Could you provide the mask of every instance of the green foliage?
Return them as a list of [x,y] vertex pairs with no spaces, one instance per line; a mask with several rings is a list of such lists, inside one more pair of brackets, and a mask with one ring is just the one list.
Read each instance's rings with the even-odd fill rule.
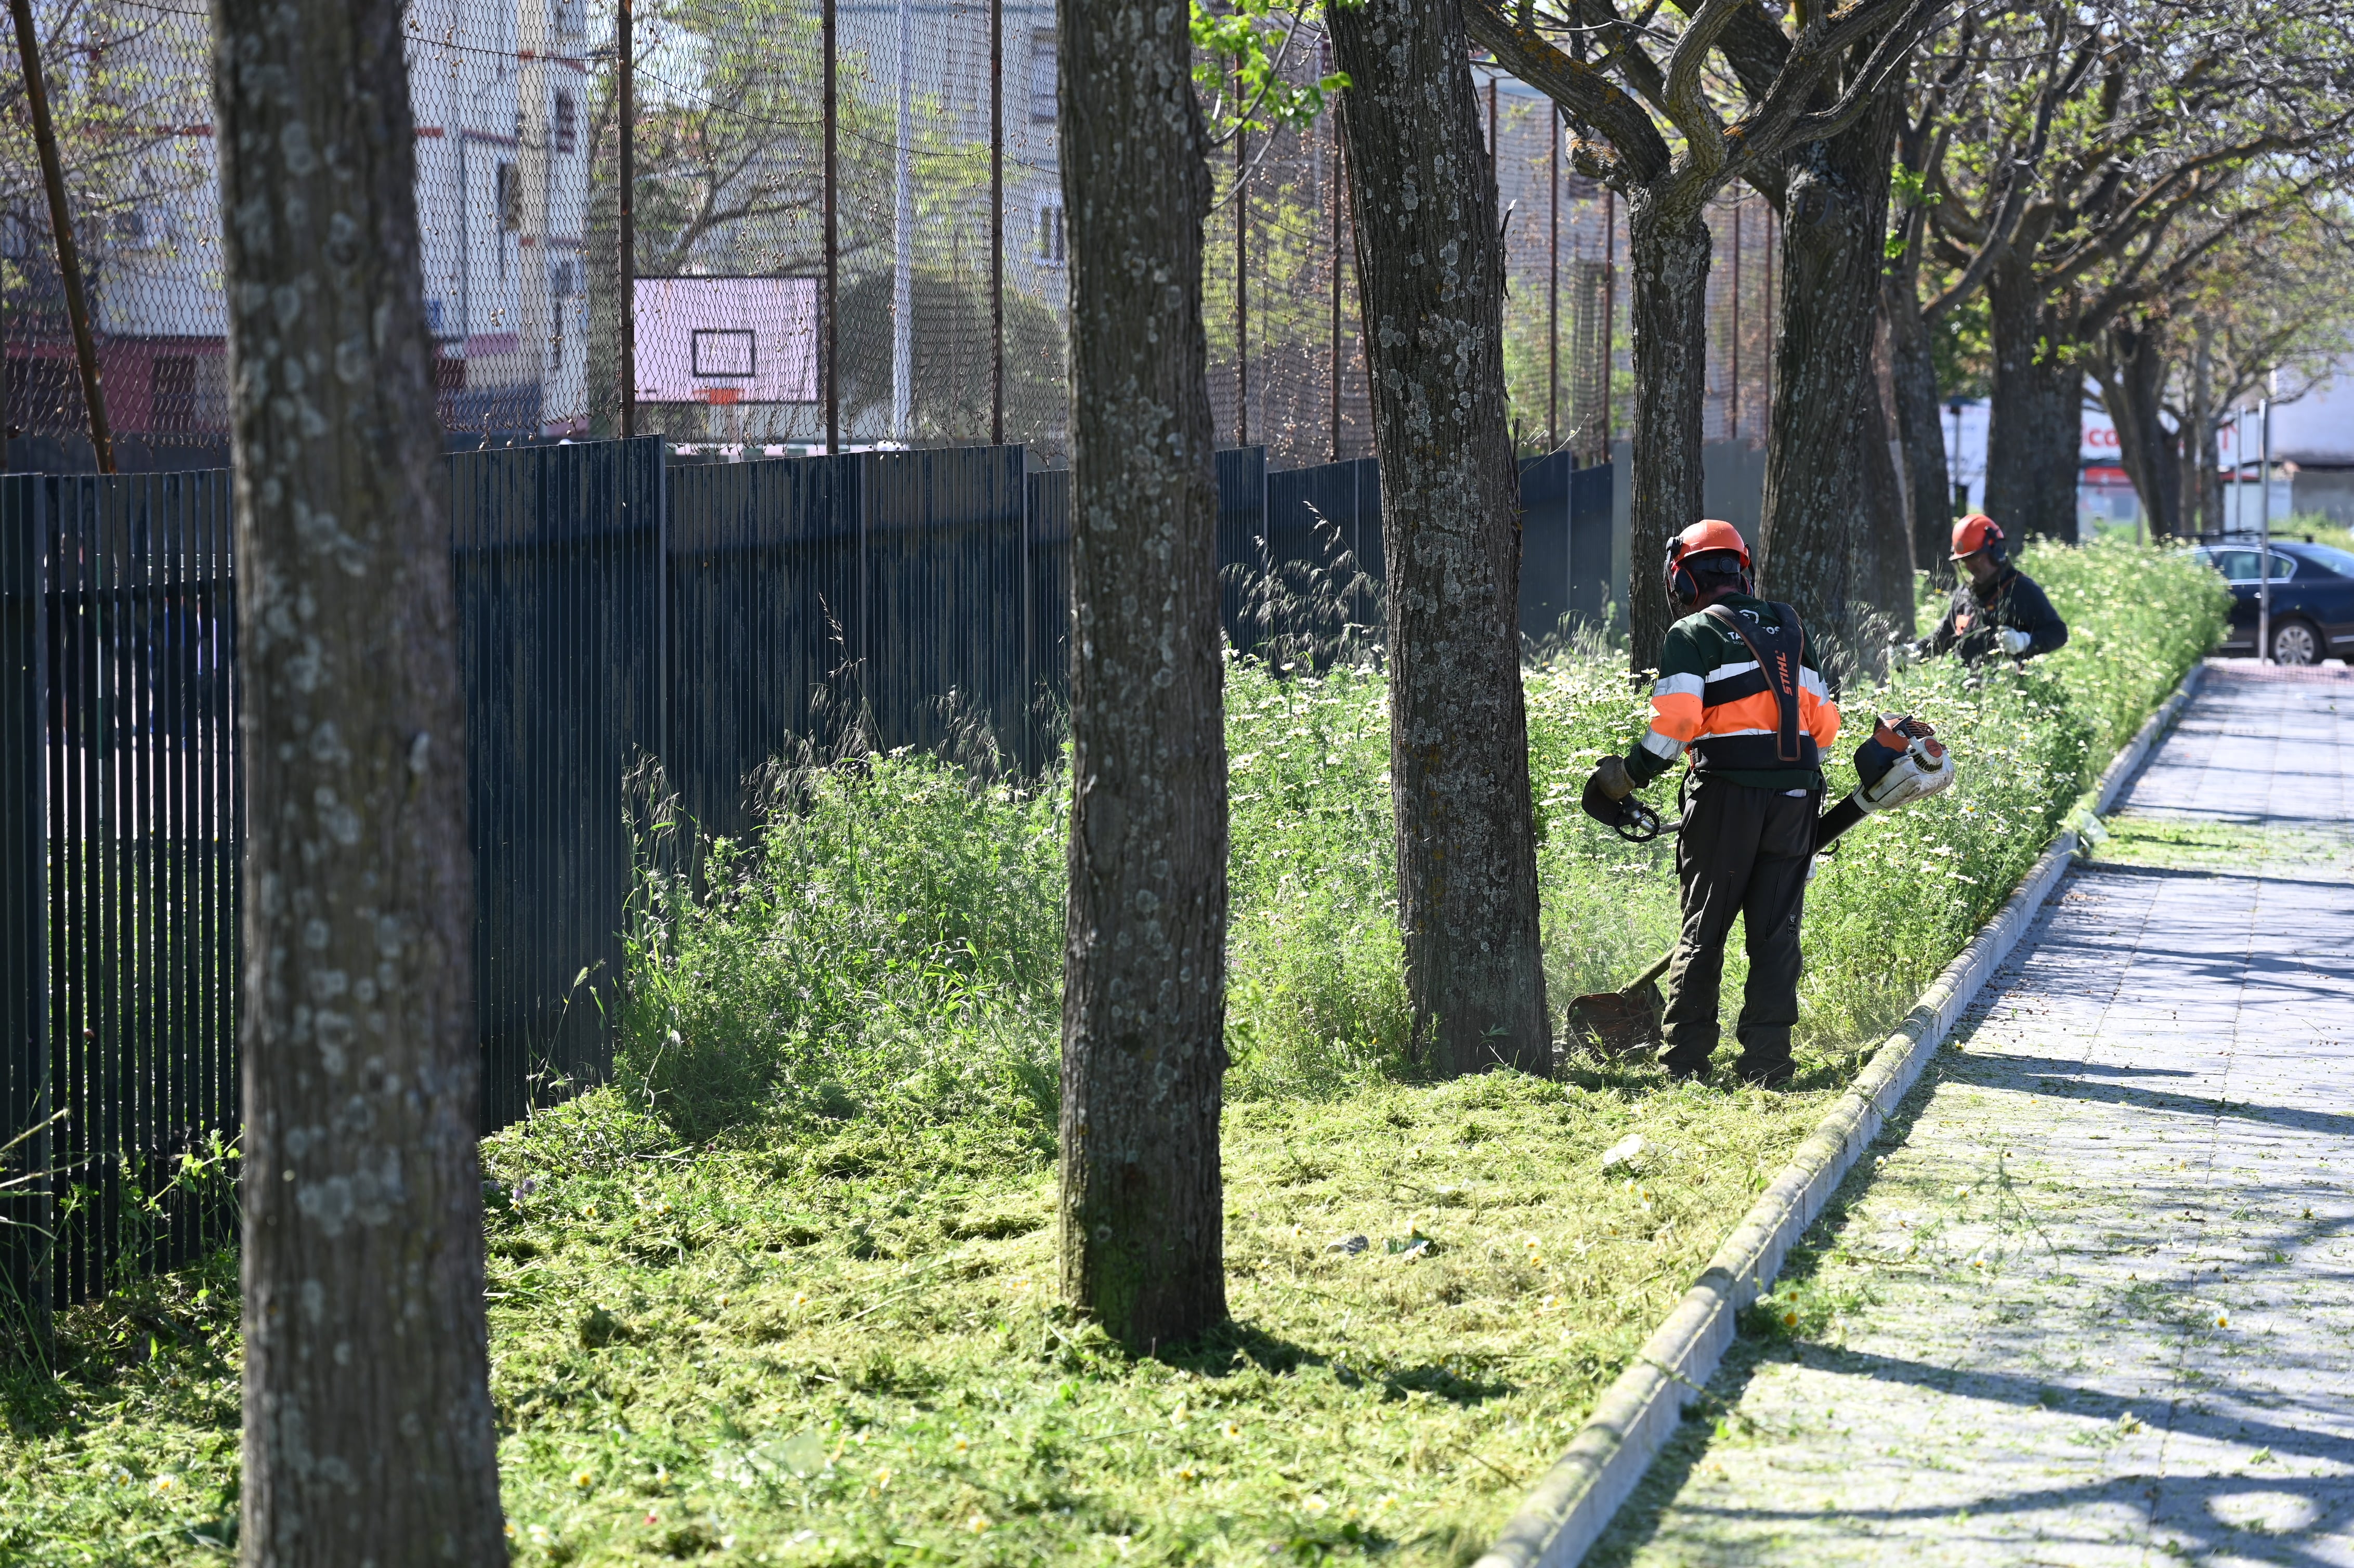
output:
[[[1293,83],[1282,74],[1303,26],[1312,28],[1320,21],[1323,4],[1283,8],[1271,0],[1231,0],[1219,9],[1193,0],[1190,16],[1191,37],[1198,57],[1193,75],[1204,99],[1211,104],[1212,132],[1222,140],[1238,131],[1264,132],[1278,129],[1302,130],[1324,111],[1327,96],[1349,86],[1347,74],[1335,71],[1306,83]],[[1362,4],[1363,0],[1326,0],[1342,5]]]
[[[909,280],[912,319],[925,324],[911,338],[913,379],[910,413],[914,439],[919,442],[986,440],[991,430],[991,317],[985,258],[960,258],[950,266],[917,266]],[[1067,412],[1066,349],[1064,329],[1054,308],[1029,294],[1012,290],[1003,296],[1004,404],[1008,441],[1044,438],[1059,428]],[[887,268],[867,270],[844,287],[839,328],[844,418],[883,418],[891,407],[896,276]]]
[[1946,793],[1855,829],[1812,883],[1805,928],[1808,969],[1802,988],[1802,1038],[1829,1054],[1874,1046],[1945,962],[2002,903],[2099,773],[2187,669],[2216,643],[2228,609],[2228,593],[2215,575],[2184,552],[2106,543],[2076,548],[2037,544],[2022,553],[2021,568],[2041,584],[2072,630],[2068,646],[2019,669],[1997,661],[1970,673],[1950,658],[1897,674],[1883,685],[1851,683],[1845,702],[1846,725],[1829,778],[1834,792],[1853,787],[1849,757],[1875,711],[1913,712],[1935,725],[1957,758],[1958,780]]
[[629,948],[630,975],[617,1067],[636,1099],[657,1107],[687,1138],[701,1139],[766,1114],[793,1128],[884,1111],[922,1121],[981,1117],[1035,1129],[1051,1122],[1054,1023],[1058,1009],[1065,790],[983,785],[931,756],[899,752],[810,770],[790,779],[755,842],[713,842],[693,874],[665,870],[652,853]]
[[2354,531],[2322,513],[2296,514],[2274,525],[2274,538],[2301,539],[2354,552]]
[[[868,1117],[916,1126],[976,1118],[1050,1143],[1058,1037],[1066,782],[1054,773],[1029,790],[980,780],[933,757],[894,754],[800,774],[755,843],[714,845],[695,886],[651,868],[624,1008],[620,1070],[632,1093],[695,1140],[765,1120],[773,1132]],[[2228,590],[2185,553],[2104,544],[2075,549],[2034,546],[2022,560],[2073,627],[2069,647],[2020,671],[2000,662],[1971,673],[1949,660],[1846,691],[1847,730],[1829,768],[1834,796],[1853,785],[1847,758],[1880,711],[1913,711],[1937,726],[1960,758],[1960,782],[1943,797],[1860,828],[1818,876],[1809,896],[1803,1039],[1815,1072],[1835,1076],[1884,1030],[2016,883],[2105,760],[2219,632]],[[1227,671],[1231,826],[1228,1022],[1233,1097],[1332,1096],[1405,1075],[1408,1016],[1394,904],[1385,685],[1375,669],[1337,664],[1320,676],[1238,660]],[[1611,652],[1571,647],[1526,674],[1549,993],[1556,1017],[1574,995],[1621,984],[1672,941],[1677,921],[1670,840],[1631,847],[1585,820],[1575,803],[1587,771],[1641,731],[1645,703]]]
[[1989,308],[1985,292],[1976,291],[1939,317],[1933,326],[1931,347],[1940,397],[1976,400],[1990,395],[1993,365]]

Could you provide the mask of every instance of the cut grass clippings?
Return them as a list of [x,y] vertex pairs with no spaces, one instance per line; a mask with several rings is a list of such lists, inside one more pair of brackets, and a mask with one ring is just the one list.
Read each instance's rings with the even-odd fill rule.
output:
[[[1040,1152],[994,1139],[854,1127],[794,1149],[684,1153],[605,1089],[492,1138],[491,1316],[504,1492],[519,1563],[568,1563],[1253,1562],[1342,1548],[1451,1564],[1473,1556],[1820,1111],[1824,1096],[1672,1088],[1647,1071],[1560,1084],[1505,1074],[1435,1086],[1378,1085],[1340,1100],[1271,1099],[1234,1107],[1225,1130],[1229,1329],[1154,1358],[1130,1359],[1056,1306],[1052,1167]],[[45,1393],[20,1388],[0,1483],[0,1562],[217,1563],[236,1449],[233,1320],[159,1286],[67,1317],[77,1361]],[[1635,1169],[1604,1172],[1602,1152],[1633,1131],[1651,1147]]]
[[[679,854],[651,840],[614,1085],[489,1139],[492,1347],[506,1501],[518,1563],[1252,1562],[1360,1554],[1447,1564],[1474,1557],[1867,1053],[2016,882],[2108,758],[2214,637],[2226,591],[2179,554],[2103,546],[2028,558],[2075,630],[2069,648],[2021,673],[1933,665],[1882,689],[1851,679],[1833,790],[1848,786],[1843,755],[1879,706],[1923,712],[1963,759],[1952,792],[1858,831],[1810,887],[1797,1092],[1670,1086],[1650,1068],[1419,1085],[1407,1054],[1392,881],[1383,684],[1373,670],[1280,679],[1255,664],[1228,671],[1234,834],[1225,1168],[1230,1324],[1202,1342],[1130,1359],[1058,1306],[1052,1210],[1063,787],[1027,792],[906,754],[789,775],[759,842]],[[63,1314],[56,1372],[12,1373],[0,1398],[0,1563],[220,1563],[236,1508],[234,1266],[223,1257]],[[1606,651],[1585,648],[1530,672],[1530,725],[1551,1003],[1630,978],[1673,934],[1669,846],[1626,847],[1577,815],[1575,791],[1596,758],[1638,732],[1641,704]],[[1632,1131],[1652,1147],[1638,1169],[1605,1174],[1600,1154]]]

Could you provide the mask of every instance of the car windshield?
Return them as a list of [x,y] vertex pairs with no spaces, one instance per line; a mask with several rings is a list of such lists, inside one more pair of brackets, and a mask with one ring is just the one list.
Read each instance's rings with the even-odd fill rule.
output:
[[2354,577],[2354,553],[2332,546],[2315,544],[2302,544],[2297,546],[2297,554],[2311,563],[2341,577]]

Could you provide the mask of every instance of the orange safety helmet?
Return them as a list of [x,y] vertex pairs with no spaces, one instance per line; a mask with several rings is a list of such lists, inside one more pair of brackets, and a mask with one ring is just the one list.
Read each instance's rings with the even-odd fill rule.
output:
[[1683,604],[1697,599],[1700,588],[1684,564],[1696,556],[1728,551],[1737,556],[1743,579],[1743,591],[1748,591],[1748,576],[1751,567],[1750,552],[1738,531],[1729,522],[1706,518],[1687,527],[1669,541],[1663,576],[1666,593],[1671,603]]
[[1973,514],[1957,520],[1953,528],[1951,559],[1957,561],[1984,550],[1992,549],[1996,560],[2002,561],[2007,554],[2007,537],[2001,527],[1985,514]]

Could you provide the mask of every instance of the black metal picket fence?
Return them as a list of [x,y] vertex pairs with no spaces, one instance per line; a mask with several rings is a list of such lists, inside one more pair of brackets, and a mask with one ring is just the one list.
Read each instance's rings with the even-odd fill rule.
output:
[[[608,1070],[633,858],[625,778],[650,759],[703,832],[741,834],[756,821],[758,776],[779,756],[827,757],[852,746],[949,747],[1033,772],[1055,758],[1067,684],[1068,473],[1029,471],[1021,447],[983,447],[723,463],[687,461],[652,439],[463,453],[449,459],[451,528],[465,701],[477,909],[474,956],[485,1130],[513,1121],[536,1098]],[[229,476],[209,472],[116,476],[7,475],[0,489],[0,1308],[85,1299],[123,1272],[167,1265],[227,1237],[235,1217],[224,1148],[239,1127],[234,1022],[241,835]],[[1219,455],[1226,635],[1246,651],[1277,634],[1263,586],[1293,567],[1320,574],[1352,623],[1379,624],[1379,474],[1372,460],[1270,472],[1261,449]],[[1523,629],[1537,635],[1604,608],[1610,543],[1610,471],[1572,471],[1564,456],[1524,466]]]
[[229,1218],[224,1165],[188,1164],[235,1135],[238,1098],[233,1030],[241,806],[235,715],[229,483],[218,471],[97,478],[0,477],[0,712],[6,771],[0,799],[0,1313],[46,1314],[48,1299],[77,1300],[99,1287],[111,1263],[168,1264],[216,1235]]

